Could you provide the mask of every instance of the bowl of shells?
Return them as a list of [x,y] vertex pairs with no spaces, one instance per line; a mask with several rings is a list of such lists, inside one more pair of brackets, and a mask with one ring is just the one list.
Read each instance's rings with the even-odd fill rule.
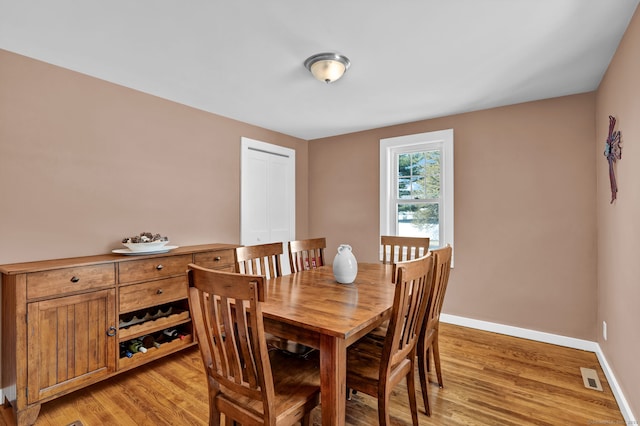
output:
[[169,243],[168,237],[148,232],[143,232],[138,235],[124,238],[122,241],[123,245],[133,252],[143,252],[159,250]]

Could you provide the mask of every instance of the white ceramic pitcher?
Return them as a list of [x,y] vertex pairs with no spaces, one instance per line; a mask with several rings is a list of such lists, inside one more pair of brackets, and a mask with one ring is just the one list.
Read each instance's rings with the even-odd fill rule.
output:
[[352,252],[352,246],[345,244],[341,244],[337,250],[338,252],[335,257],[333,263],[333,272],[337,282],[343,284],[352,284],[356,277],[358,268],[356,259]]

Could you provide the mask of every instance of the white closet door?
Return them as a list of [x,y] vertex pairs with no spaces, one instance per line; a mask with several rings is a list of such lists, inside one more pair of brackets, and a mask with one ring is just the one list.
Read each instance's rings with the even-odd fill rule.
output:
[[241,245],[255,245],[281,241],[284,243],[282,264],[285,274],[289,271],[287,247],[286,243],[295,237],[295,151],[290,149],[242,137],[241,170]]

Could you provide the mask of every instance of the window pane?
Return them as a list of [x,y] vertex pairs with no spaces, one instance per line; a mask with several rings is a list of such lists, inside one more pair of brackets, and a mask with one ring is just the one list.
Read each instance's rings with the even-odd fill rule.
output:
[[398,157],[398,176],[407,176],[407,177],[411,175],[411,155],[409,154],[400,154]]
[[412,188],[411,198],[416,199],[424,199],[426,195],[426,191],[425,184],[426,186],[426,181],[424,176],[417,176],[419,177],[414,176],[411,180],[411,190]]
[[399,178],[398,181],[398,193],[397,197],[401,199],[410,199],[412,198],[411,193],[411,179],[409,178]]
[[440,198],[440,192],[441,158],[441,152],[439,151],[426,151],[425,162],[425,174],[426,180],[424,198]]
[[411,155],[411,170],[413,176],[423,176],[425,173],[425,152],[419,152]]
[[404,236],[429,237],[431,247],[439,247],[440,226],[439,219],[439,203],[413,203],[411,204],[397,204],[397,235]]

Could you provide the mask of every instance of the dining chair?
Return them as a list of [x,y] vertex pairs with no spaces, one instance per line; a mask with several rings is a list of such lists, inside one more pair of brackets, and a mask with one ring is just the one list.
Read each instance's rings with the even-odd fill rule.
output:
[[414,372],[417,342],[427,307],[427,300],[431,290],[433,267],[433,257],[429,254],[417,259],[398,263],[393,306],[391,315],[384,340],[366,335],[348,348],[347,357],[347,388],[378,398],[378,416],[380,425],[390,425],[389,402],[392,390],[401,380],[406,379],[407,388],[413,425],[418,425],[418,420]]
[[189,285],[189,298],[192,321],[198,341],[208,383],[210,425],[219,425],[224,414],[226,424],[239,423],[243,425],[290,425],[300,421],[305,425],[310,425],[310,411],[319,404],[319,363],[317,359],[290,358],[278,351],[269,351],[265,340],[262,310],[261,306],[265,298],[265,277],[253,275],[216,271],[189,263],[187,273]]
[[258,275],[263,275],[268,278],[272,278],[282,276],[281,257],[283,253],[283,242],[270,243],[258,245],[237,247],[235,250],[235,256],[236,272],[240,273]]
[[450,274],[452,254],[452,247],[448,244],[446,247],[432,251],[434,259],[434,264],[433,283],[425,317],[418,341],[418,366],[422,395],[427,415],[431,415],[428,397],[428,377],[430,354],[431,352],[433,358],[435,367],[438,384],[442,388],[443,384],[440,360],[438,340],[439,330],[439,320]]
[[289,241],[288,245],[289,253],[289,260],[292,273],[316,268],[325,264],[325,260],[326,238],[315,238],[313,239],[299,240]]

